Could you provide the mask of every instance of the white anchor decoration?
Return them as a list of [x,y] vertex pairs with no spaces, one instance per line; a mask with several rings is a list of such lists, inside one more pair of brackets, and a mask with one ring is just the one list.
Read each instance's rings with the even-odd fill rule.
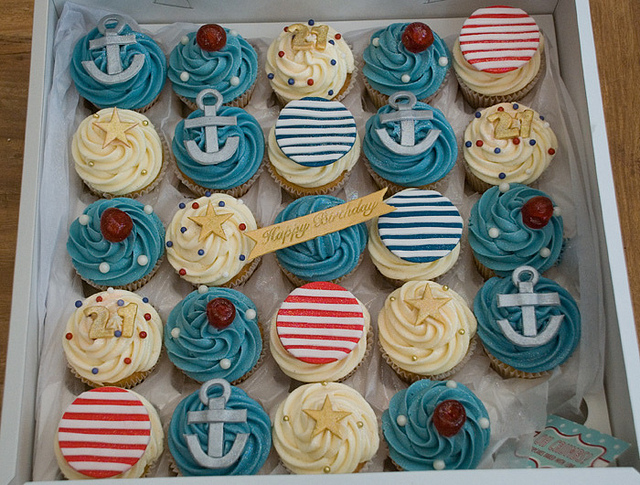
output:
[[[135,54],[129,67],[123,71],[123,69],[120,57],[120,46],[133,44],[138,43],[134,34],[120,35],[120,33],[126,25],[124,18],[119,15],[113,14],[102,18],[97,27],[99,32],[103,34],[102,38],[91,40],[89,44],[90,50],[106,48],[107,60],[107,73],[102,72],[93,61],[88,60],[81,63],[92,78],[107,85],[115,84],[125,82],[134,77],[140,70],[143,66],[145,58],[144,54]],[[112,24],[116,23],[115,27],[107,27],[107,24]]]
[[[191,411],[187,413],[188,424],[201,423],[208,423],[208,435],[207,454],[202,451],[197,435],[184,435],[190,452],[197,463],[206,468],[216,469],[228,467],[237,461],[241,456],[248,439],[250,433],[238,433],[230,451],[225,455],[223,450],[224,442],[224,423],[243,423],[247,421],[247,409],[234,410],[224,409],[231,394],[231,387],[225,379],[213,379],[203,384],[199,392],[200,401],[209,409],[204,411]],[[213,385],[222,387],[223,392],[221,397],[209,398],[207,392]]]
[[[416,155],[422,153],[428,149],[434,144],[441,132],[439,129],[431,129],[426,137],[419,143],[415,145],[415,121],[420,120],[429,120],[434,118],[433,111],[429,110],[412,110],[418,100],[413,93],[406,91],[401,91],[393,94],[389,99],[388,104],[393,107],[396,111],[379,115],[381,123],[388,123],[400,121],[401,137],[400,144],[393,140],[384,128],[375,129],[382,142],[388,149],[397,154],[404,155]],[[404,98],[407,102],[399,103]]]
[[[497,294],[499,308],[520,306],[522,310],[523,333],[519,334],[512,328],[507,319],[496,320],[508,340],[519,346],[526,347],[531,347],[543,345],[550,341],[557,333],[565,315],[555,315],[550,317],[547,327],[541,333],[537,333],[537,321],[535,313],[535,306],[556,306],[560,304],[559,294],[555,292],[545,293],[535,293],[534,288],[540,278],[537,270],[530,266],[521,266],[513,272],[512,278],[514,285],[518,288],[519,294]],[[530,273],[530,279],[526,280],[522,279],[522,274]]]
[[[197,94],[196,103],[199,109],[203,111],[204,116],[184,120],[184,125],[186,129],[205,127],[205,152],[203,152],[194,140],[185,140],[185,147],[192,158],[201,164],[206,165],[214,165],[228,160],[237,150],[239,143],[239,136],[228,137],[222,150],[219,145],[217,128],[221,126],[232,126],[237,125],[237,116],[217,116],[217,110],[221,107],[223,100],[221,93],[213,89],[206,89]],[[216,103],[213,105],[204,105],[204,98],[207,94],[216,97]]]

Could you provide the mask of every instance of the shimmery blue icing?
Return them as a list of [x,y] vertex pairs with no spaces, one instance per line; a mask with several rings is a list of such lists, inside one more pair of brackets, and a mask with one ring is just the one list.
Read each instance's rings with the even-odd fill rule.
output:
[[[437,91],[445,78],[450,62],[444,66],[440,66],[438,61],[441,57],[445,57],[450,61],[450,54],[445,44],[437,34],[433,31],[434,43],[424,51],[417,53],[409,52],[402,43],[401,39],[404,29],[409,23],[394,23],[386,28],[378,31],[372,35],[371,39],[379,38],[378,48],[370,43],[363,53],[365,64],[362,71],[369,83],[374,89],[384,94],[389,95],[402,90],[413,92],[419,100],[426,99]],[[408,74],[410,78],[409,82],[403,82],[401,78],[404,74]]]
[[[239,108],[223,106],[217,111],[217,116],[237,116],[237,125],[217,127],[219,147],[223,147],[227,139],[231,137],[239,137],[239,146],[229,160],[216,164],[204,165],[192,159],[186,148],[185,142],[193,139],[204,153],[205,147],[204,127],[185,129],[183,119],[177,124],[172,144],[172,148],[178,167],[183,174],[197,184],[203,187],[220,190],[227,190],[241,185],[251,179],[261,165],[264,154],[264,135],[256,119],[244,110]],[[187,119],[191,119],[203,116],[202,110],[197,110],[189,115]]]
[[[277,258],[281,266],[287,271],[305,281],[331,281],[350,273],[357,265],[367,242],[367,229],[363,222],[336,232],[323,236],[276,251]],[[276,216],[275,224],[346,203],[339,198],[323,195],[316,195],[303,197],[294,201]]]
[[[459,383],[454,387],[449,387],[445,381],[420,380],[411,385],[408,389],[401,390],[392,397],[387,410],[382,414],[382,429],[384,437],[388,444],[391,459],[406,471],[433,470],[434,460],[442,460],[445,465],[444,469],[473,469],[477,467],[489,442],[490,436],[490,428],[483,429],[478,422],[482,418],[489,419],[487,411],[482,402],[465,386]],[[464,406],[466,414],[466,420],[461,429],[451,437],[442,436],[434,426],[432,418],[434,410],[439,403],[446,400],[456,400]],[[397,422],[398,415],[404,415],[407,419],[405,426],[400,426]]]
[[533,373],[551,370],[566,361],[578,345],[581,333],[581,318],[577,304],[568,291],[552,280],[540,277],[534,288],[535,293],[559,293],[560,305],[548,306],[535,306],[536,325],[537,333],[543,332],[552,316],[565,315],[556,335],[546,344],[535,347],[524,347],[516,345],[507,339],[496,321],[505,318],[518,334],[523,332],[521,307],[497,307],[497,294],[515,294],[519,292],[510,277],[504,278],[495,277],[488,280],[476,295],[474,302],[474,310],[478,323],[478,334],[488,352],[501,361],[521,371]]
[[[87,225],[81,225],[78,219],[74,220],[69,230],[67,249],[76,270],[81,277],[100,286],[125,286],[142,278],[151,273],[164,252],[164,228],[159,218],[155,213],[147,214],[142,203],[128,198],[115,198],[110,200],[101,199],[88,206],[83,213],[90,217]],[[128,237],[120,242],[110,242],[103,237],[100,228],[101,214],[109,207],[119,208],[132,218],[133,227]],[[99,267],[102,262],[108,263],[110,268],[107,273],[100,272]],[[149,259],[146,265],[139,264],[138,257],[142,255]]]
[[[522,222],[521,209],[525,202],[536,196],[550,197],[542,191],[519,184],[510,184],[510,189],[503,194],[497,185],[489,189],[472,208],[469,223],[469,242],[475,256],[481,264],[492,270],[499,276],[510,276],[513,270],[520,266],[530,265],[542,273],[555,264],[559,257],[563,246],[563,224],[562,217],[553,215],[547,225],[540,229],[531,229]],[[488,231],[492,228],[497,228],[500,232],[499,238],[491,238]],[[540,250],[544,248],[550,249],[550,255],[545,258],[540,255]]]
[[415,142],[417,144],[424,140],[431,129],[439,129],[441,132],[434,144],[424,152],[416,155],[401,155],[393,152],[387,148],[381,140],[376,130],[381,128],[385,129],[392,140],[399,144],[401,139],[400,122],[386,123],[380,123],[380,115],[396,111],[389,105],[383,106],[375,115],[368,119],[365,130],[363,149],[372,169],[383,178],[396,184],[406,187],[418,187],[433,183],[441,179],[448,174],[455,164],[458,153],[457,141],[453,129],[440,110],[418,101],[412,109],[422,111],[432,110],[434,115],[433,120],[419,120],[414,122]]
[[[222,94],[224,103],[229,103],[243,94],[254,84],[257,76],[257,53],[250,44],[239,35],[230,35],[229,30],[225,29],[227,34],[225,46],[218,51],[209,52],[200,48],[196,42],[196,31],[186,34],[189,40],[186,45],[179,43],[172,51],[169,58],[168,76],[176,93],[194,102],[198,93],[206,88],[216,89]],[[190,78],[186,81],[182,81],[179,76],[183,72],[188,72]],[[235,76],[239,79],[239,84],[233,86],[230,79]]]
[[[240,388],[231,386],[230,399],[226,402],[225,409],[236,410],[247,409],[247,421],[243,423],[223,423],[223,429],[224,441],[223,454],[228,454],[238,434],[249,433],[248,439],[242,454],[238,460],[229,467],[218,469],[212,469],[204,468],[197,464],[187,446],[185,435],[193,435],[197,437],[202,450],[207,454],[209,435],[209,424],[205,423],[187,424],[187,413],[191,411],[205,411],[209,409],[203,405],[199,397],[199,390],[193,393],[179,403],[173,414],[168,431],[168,444],[171,455],[180,472],[185,476],[251,475],[257,473],[266,461],[271,448],[271,423],[269,417],[259,403],[252,399]],[[219,386],[209,388],[208,398],[218,397],[222,394]]]
[[120,46],[120,57],[123,69],[127,68],[136,54],[144,54],[145,60],[142,69],[130,80],[118,84],[105,85],[91,77],[81,63],[90,59],[103,72],[107,72],[107,60],[106,48],[89,50],[89,44],[92,39],[103,38],[102,34],[95,28],[91,31],[77,43],[74,49],[70,65],[71,75],[77,89],[81,96],[100,108],[115,107],[126,109],[137,109],[145,107],[155,99],[163,88],[166,79],[167,69],[166,56],[153,39],[145,34],[133,31],[127,24],[119,35],[135,34],[137,43]]
[[[200,382],[216,378],[223,378],[232,382],[242,377],[255,366],[262,352],[262,339],[256,318],[248,319],[245,314],[250,309],[257,313],[256,305],[243,294],[235,290],[225,288],[211,287],[206,293],[192,292],[174,307],[165,323],[164,341],[169,359],[188,376]],[[215,328],[209,324],[206,311],[207,303],[211,300],[219,297],[228,299],[236,307],[236,315],[231,325],[222,329]],[[228,359],[232,365],[227,369],[223,369],[220,365],[221,359]],[[180,332],[178,337],[174,338],[171,333],[174,328],[178,328]]]

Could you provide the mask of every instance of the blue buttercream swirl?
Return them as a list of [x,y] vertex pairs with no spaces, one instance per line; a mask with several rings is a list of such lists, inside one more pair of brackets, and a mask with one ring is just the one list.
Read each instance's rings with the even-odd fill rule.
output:
[[[305,281],[332,281],[348,274],[357,266],[360,257],[366,245],[368,233],[364,223],[359,223],[344,229],[322,236],[276,251],[276,256],[281,266],[287,271]],[[315,195],[299,198],[290,204],[276,216],[275,223],[279,223],[346,203],[337,197],[324,195]]]
[[[248,297],[236,290],[214,287],[204,293],[192,292],[174,307],[165,323],[164,343],[170,360],[188,376],[200,382],[216,378],[223,378],[232,382],[242,377],[255,366],[262,352],[262,340],[256,316],[248,318],[247,313],[250,309],[257,316],[257,307]],[[229,326],[219,329],[210,325],[207,316],[207,303],[215,298],[225,298],[233,304],[236,310],[235,318]],[[224,359],[228,359],[230,364],[229,369],[223,369],[219,362]],[[174,329],[179,329],[179,336],[173,337]]]
[[[411,91],[420,100],[426,99],[438,90],[445,78],[450,61],[450,54],[446,45],[437,34],[433,31],[434,43],[424,51],[417,53],[413,53],[407,50],[401,40],[403,32],[408,23],[394,23],[384,29],[379,30],[371,36],[371,40],[378,39],[378,47],[371,43],[365,49],[363,55],[365,63],[363,73],[372,87],[383,94],[390,95],[398,91]],[[448,61],[444,67],[440,65],[438,60],[442,57],[446,57]],[[406,74],[410,76],[409,82],[404,82],[401,77]]]
[[565,315],[556,335],[546,344],[533,347],[525,347],[514,344],[505,335],[498,324],[498,320],[506,319],[511,327],[519,334],[523,334],[522,308],[517,306],[497,308],[497,295],[502,294],[506,295],[520,293],[511,278],[499,278],[495,277],[488,280],[476,295],[474,302],[474,310],[478,323],[478,334],[487,351],[499,360],[521,371],[534,373],[552,370],[567,360],[578,345],[581,333],[581,318],[577,304],[568,291],[552,280],[540,277],[534,288],[535,293],[559,293],[560,305],[535,306],[536,327],[537,333],[543,332],[554,315]]
[[[215,89],[222,94],[224,103],[228,103],[239,97],[253,85],[257,76],[257,54],[253,47],[243,38],[239,35],[231,35],[226,28],[226,45],[220,50],[211,52],[201,49],[196,40],[197,31],[187,34],[188,40],[187,44],[178,43],[171,53],[169,59],[168,76],[176,93],[194,102],[199,92],[207,88]],[[186,72],[190,75],[187,81],[181,80],[180,76],[182,72]],[[231,82],[231,77],[237,77],[240,82],[234,86]]]
[[[248,439],[240,458],[230,466],[217,469],[206,468],[199,465],[194,459],[187,445],[185,435],[196,435],[203,452],[207,454],[209,435],[209,423],[198,423],[188,424],[188,413],[194,411],[205,411],[209,409],[200,401],[199,391],[193,393],[180,402],[174,411],[168,430],[168,446],[175,463],[182,475],[190,476],[252,475],[258,472],[268,457],[271,447],[271,423],[269,417],[259,403],[252,399],[240,388],[231,386],[230,398],[225,405],[225,410],[247,410],[247,422],[224,422],[223,427],[224,444],[223,449],[223,455],[229,452],[239,434],[249,433]],[[209,398],[219,397],[221,393],[220,386],[213,386],[206,392]]]
[[91,40],[104,37],[97,28],[93,29],[75,45],[70,65],[71,75],[77,89],[81,96],[100,108],[115,107],[125,109],[140,109],[153,102],[164,86],[167,73],[167,64],[165,54],[154,40],[146,34],[134,31],[126,24],[119,35],[127,35],[134,34],[137,43],[120,46],[120,57],[123,70],[130,66],[135,55],[142,53],[145,57],[143,65],[139,72],[132,78],[124,82],[106,85],[94,79],[86,70],[82,64],[83,61],[92,61],[100,71],[107,73],[107,55],[106,48],[95,49],[91,50],[89,46]]
[[[74,220],[70,226],[67,249],[76,270],[81,277],[99,286],[119,287],[128,285],[150,274],[164,253],[164,228],[162,222],[154,212],[147,214],[142,203],[128,198],[116,198],[112,199],[101,199],[89,205],[82,213],[90,218],[86,225],[80,224],[80,218]],[[122,242],[111,242],[104,238],[100,228],[102,212],[111,207],[119,209],[129,215],[133,223],[132,231]],[[105,273],[100,272],[100,263],[108,263],[109,271]],[[139,256],[146,256],[147,260],[146,264],[140,264]]]
[[[499,276],[510,276],[511,272],[519,266],[528,265],[542,273],[555,264],[559,257],[563,246],[563,223],[561,215],[553,215],[546,226],[534,230],[523,223],[521,212],[522,206],[530,199],[536,196],[550,197],[542,191],[519,184],[513,183],[505,193],[500,192],[499,186],[495,186],[486,191],[477,203],[472,207],[469,224],[469,242],[475,256],[480,263],[493,271]],[[492,238],[489,233],[491,228],[496,228],[500,231],[498,237]],[[547,247],[551,254],[547,257],[542,257],[540,250]]]
[[[391,459],[405,471],[434,470],[434,460],[443,460],[445,470],[458,469],[473,469],[477,467],[489,442],[490,436],[490,427],[481,427],[481,419],[487,425],[489,417],[484,404],[464,385],[456,382],[454,388],[451,382],[425,380],[416,381],[407,389],[401,390],[392,397],[388,409],[382,414],[382,429],[384,437],[388,444]],[[455,435],[448,437],[439,434],[433,422],[433,414],[437,404],[447,400],[456,400],[465,407],[466,419],[462,427]],[[406,424],[402,426],[398,424],[398,416],[406,416]]]
[[433,111],[434,117],[430,120],[414,120],[415,140],[416,145],[425,139],[431,130],[438,128],[441,132],[433,145],[424,152],[413,155],[400,155],[389,149],[381,140],[376,130],[384,129],[393,141],[400,145],[401,137],[400,122],[381,123],[380,115],[397,111],[389,105],[384,106],[378,110],[377,114],[368,119],[366,124],[363,148],[365,154],[373,170],[386,180],[405,187],[419,187],[436,182],[448,174],[455,164],[458,153],[457,141],[453,129],[440,110],[418,101],[412,109],[418,111]]
[[[211,189],[226,190],[239,186],[248,181],[256,173],[262,162],[265,148],[263,132],[256,119],[244,110],[239,108],[223,106],[217,111],[217,116],[237,117],[237,125],[221,126],[217,127],[218,143],[221,149],[229,137],[239,137],[238,148],[230,159],[217,164],[205,165],[198,162],[191,157],[185,145],[185,141],[194,140],[202,152],[206,151],[205,127],[185,129],[183,119],[176,125],[172,148],[179,169],[184,175],[200,186]],[[196,110],[189,115],[187,119],[191,119],[205,115],[201,110]]]

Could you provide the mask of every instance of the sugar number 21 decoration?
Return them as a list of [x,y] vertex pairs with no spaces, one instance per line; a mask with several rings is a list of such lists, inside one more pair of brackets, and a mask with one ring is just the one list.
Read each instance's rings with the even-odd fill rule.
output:
[[110,318],[109,310],[101,306],[95,306],[89,307],[84,310],[85,315],[93,319],[89,332],[89,337],[93,339],[113,337],[116,331],[121,330],[121,336],[129,338],[133,336],[134,332],[135,320],[137,314],[138,306],[134,303],[130,303],[117,309],[117,315],[121,317],[121,329],[118,328],[120,322]]
[[[312,50],[314,47],[320,50],[326,49],[328,30],[328,25],[322,25],[310,27],[304,24],[297,23],[288,27],[288,31],[294,34],[292,40],[292,46],[294,50]],[[311,34],[315,34],[315,40],[309,35]]]
[[530,137],[532,119],[533,120],[533,110],[524,110],[526,111],[516,113],[515,119],[519,121],[519,126],[512,126],[514,119],[510,114],[503,111],[496,112],[487,117],[487,120],[491,122],[497,121],[494,132],[495,139],[507,139],[514,138],[519,136],[525,138]]

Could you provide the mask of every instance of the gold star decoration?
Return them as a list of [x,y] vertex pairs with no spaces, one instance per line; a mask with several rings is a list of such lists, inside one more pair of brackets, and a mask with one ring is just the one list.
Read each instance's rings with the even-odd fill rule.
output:
[[324,431],[328,430],[342,440],[343,438],[340,433],[338,422],[351,414],[351,412],[341,411],[334,411],[332,405],[329,395],[327,395],[321,409],[320,410],[304,409],[302,411],[316,421],[315,427],[313,431],[312,438]]
[[434,317],[440,313],[440,309],[452,299],[447,297],[442,298],[442,297],[437,298],[433,296],[430,285],[426,283],[422,298],[411,299],[407,299],[407,303],[416,310],[419,312],[415,322],[415,326],[419,324],[429,317]]
[[211,203],[208,203],[205,215],[199,216],[187,217],[192,221],[201,227],[201,233],[200,231],[199,241],[202,241],[212,234],[226,240],[226,236],[222,224],[233,216],[233,213],[225,214],[217,214]]
[[131,146],[126,136],[126,132],[134,127],[139,123],[135,122],[125,122],[121,121],[116,107],[113,108],[112,116],[109,122],[94,122],[95,125],[106,133],[103,145],[104,148],[114,141],[117,140],[129,147]]

